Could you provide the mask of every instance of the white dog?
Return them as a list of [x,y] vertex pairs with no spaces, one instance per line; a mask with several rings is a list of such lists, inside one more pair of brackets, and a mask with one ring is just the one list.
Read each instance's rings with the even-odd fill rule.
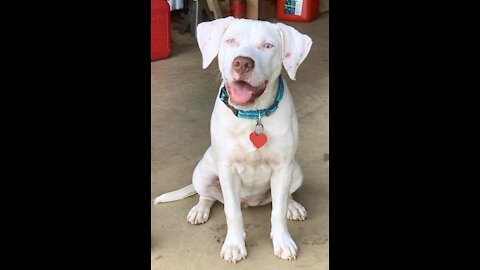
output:
[[307,215],[305,208],[293,199],[292,195],[300,186],[303,180],[302,172],[294,157],[298,144],[298,123],[291,95],[285,82],[281,77],[282,63],[291,79],[295,80],[296,71],[309,53],[312,43],[311,38],[282,23],[273,23],[229,17],[199,24],[197,28],[197,40],[203,57],[203,69],[207,68],[217,55],[219,68],[223,79],[211,118],[211,144],[193,172],[193,184],[176,191],[164,194],[155,199],[155,204],[181,199],[199,193],[199,202],[189,212],[187,218],[191,224],[202,224],[208,220],[211,207],[216,200],[223,202],[228,231],[220,254],[226,261],[235,262],[247,257],[241,207],[263,205],[272,202],[271,225],[270,237],[273,241],[274,254],[283,259],[296,259],[298,249],[287,228],[287,218],[293,220],[304,220]]

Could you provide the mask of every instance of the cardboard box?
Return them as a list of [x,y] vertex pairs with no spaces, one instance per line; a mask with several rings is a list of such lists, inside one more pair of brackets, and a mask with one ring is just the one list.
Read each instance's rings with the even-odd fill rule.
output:
[[265,20],[267,19],[274,18],[276,14],[275,11],[276,5],[276,1],[274,0],[246,0],[247,5],[246,9],[246,17],[249,19]]

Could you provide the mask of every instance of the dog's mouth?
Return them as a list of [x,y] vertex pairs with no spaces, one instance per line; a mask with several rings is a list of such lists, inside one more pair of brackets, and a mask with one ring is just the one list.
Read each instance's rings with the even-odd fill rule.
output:
[[252,85],[246,82],[241,80],[231,82],[227,83],[227,89],[230,101],[236,105],[245,105],[254,101],[258,97],[263,94],[263,93],[266,88],[268,81],[266,81],[260,85],[256,86],[252,86]]

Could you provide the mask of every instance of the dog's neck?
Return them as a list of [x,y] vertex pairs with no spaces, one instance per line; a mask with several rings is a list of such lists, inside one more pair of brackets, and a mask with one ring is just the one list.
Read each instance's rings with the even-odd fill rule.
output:
[[279,82],[279,77],[277,74],[274,78],[272,75],[272,83],[269,82],[263,94],[258,97],[251,103],[243,105],[237,105],[233,104],[229,99],[228,101],[231,106],[238,110],[246,110],[244,111],[253,110],[259,110],[267,108],[273,104],[274,103],[276,94],[277,94]]

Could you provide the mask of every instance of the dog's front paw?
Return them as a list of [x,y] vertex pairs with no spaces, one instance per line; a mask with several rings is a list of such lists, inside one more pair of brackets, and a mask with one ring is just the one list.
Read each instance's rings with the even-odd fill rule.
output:
[[296,259],[296,257],[298,253],[298,249],[296,244],[288,232],[283,232],[285,233],[271,234],[271,236],[273,243],[274,255],[275,255],[280,258],[283,259],[291,261],[292,259]]
[[220,255],[223,258],[227,261],[235,263],[240,260],[245,259],[247,255],[247,251],[245,245],[244,239],[241,237],[230,237],[227,233],[227,236],[221,250]]

